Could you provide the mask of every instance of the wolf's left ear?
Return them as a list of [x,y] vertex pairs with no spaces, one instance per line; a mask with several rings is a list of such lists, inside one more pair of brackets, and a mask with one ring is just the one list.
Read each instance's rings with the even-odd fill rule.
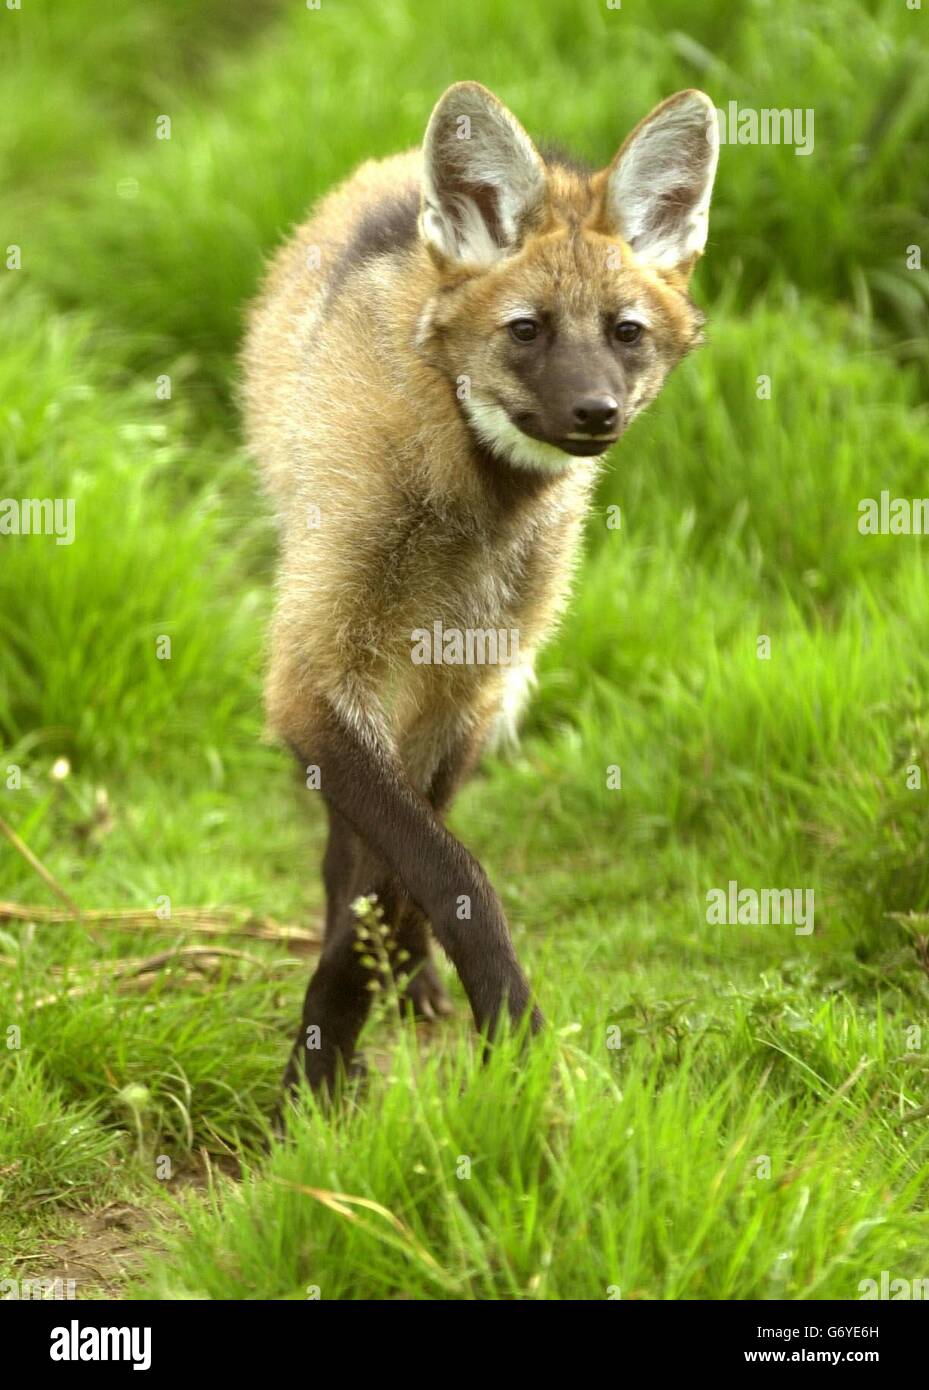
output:
[[642,260],[658,269],[689,271],[704,248],[707,236],[709,207],[719,152],[718,124],[715,109],[708,96],[697,90],[684,90],[661,103],[632,131],[607,171],[604,193],[604,216],[609,229],[623,238]]
[[525,131],[502,103],[477,82],[453,84],[441,97],[432,114],[424,138],[421,231],[427,245],[440,262],[461,265],[487,266],[516,248],[531,225],[541,216],[545,193],[544,164]]

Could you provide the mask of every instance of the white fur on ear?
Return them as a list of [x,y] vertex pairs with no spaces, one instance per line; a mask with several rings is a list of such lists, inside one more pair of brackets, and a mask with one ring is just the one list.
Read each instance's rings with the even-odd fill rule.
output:
[[489,265],[516,247],[523,218],[539,206],[544,195],[545,177],[543,162],[525,131],[501,102],[478,83],[466,82],[453,85],[443,94],[433,112],[426,131],[423,150],[423,202],[420,226],[424,240],[445,258],[462,264]]
[[709,208],[719,153],[719,137],[716,111],[708,96],[697,90],[682,91],[661,104],[634,130],[617,155],[607,182],[607,212],[612,225],[641,259],[661,270],[689,265],[703,251],[707,237]]

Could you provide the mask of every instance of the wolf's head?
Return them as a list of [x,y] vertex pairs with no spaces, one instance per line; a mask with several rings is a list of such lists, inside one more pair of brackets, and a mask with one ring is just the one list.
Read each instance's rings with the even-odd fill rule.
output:
[[565,467],[571,455],[601,455],[657,393],[671,367],[699,340],[702,317],[687,294],[689,274],[704,248],[718,151],[716,116],[710,98],[696,90],[683,91],[663,102],[633,130],[607,169],[587,176],[555,158],[545,161],[513,115],[484,87],[470,81],[449,87],[433,111],[425,136],[420,234],[439,272],[439,289],[424,309],[417,341],[422,354],[450,379],[475,432],[496,453],[515,465],[539,469]]

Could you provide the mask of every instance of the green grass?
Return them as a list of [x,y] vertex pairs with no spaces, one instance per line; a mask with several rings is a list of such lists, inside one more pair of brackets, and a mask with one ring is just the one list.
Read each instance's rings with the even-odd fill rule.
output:
[[[266,256],[310,202],[363,157],[414,144],[442,86],[472,76],[497,90],[531,129],[603,162],[649,105],[680,86],[703,85],[718,103],[815,109],[816,150],[725,146],[699,296],[710,317],[707,347],[685,364],[615,452],[588,528],[586,558],[567,620],[547,653],[520,748],[486,761],[451,816],[498,886],[550,1028],[526,1053],[509,1042],[482,1069],[456,983],[456,1019],[417,1034],[380,1009],[363,1040],[377,1066],[337,1119],[304,1107],[269,1154],[266,1129],[311,960],[278,942],[196,936],[177,918],[146,929],[0,921],[0,1244],[4,1276],[33,1276],[80,1216],[115,1196],[159,1213],[192,1169],[211,1168],[207,1194],[180,1197],[169,1244],[123,1292],[168,1297],[335,1298],[855,1298],[862,1278],[925,1276],[929,1256],[928,981],[918,953],[929,905],[926,835],[929,764],[929,587],[921,537],[860,535],[860,498],[926,494],[929,276],[905,268],[906,246],[929,248],[929,195],[918,175],[929,108],[929,19],[896,3],[640,6],[369,3],[247,7],[231,21],[215,0],[125,4],[118,19],[89,22],[85,5],[63,0],[0,13],[0,43],[12,80],[0,142],[3,246],[20,246],[23,267],[0,278],[0,494],[75,499],[75,544],[0,536],[0,812],[82,908],[221,906],[312,927],[320,914],[321,809],[262,733],[260,686],[273,571],[273,532],[238,436],[235,354],[244,310]],[[707,924],[706,892],[735,878],[742,885],[814,888],[817,930]],[[51,889],[0,839],[0,900],[56,905]],[[114,972],[167,950],[218,944],[238,952],[125,980]],[[171,116],[171,140],[155,139],[157,116]]]
[[909,1211],[917,1190],[909,1144],[889,1133],[849,1146],[849,1133],[874,1092],[865,1076],[843,1097],[819,1071],[844,1078],[859,1046],[882,1047],[860,1035],[849,1009],[832,1004],[822,1007],[785,1058],[777,1042],[758,1039],[759,1022],[744,1001],[736,1001],[727,1038],[706,1034],[699,1044],[668,1042],[671,1026],[643,1030],[628,1060],[606,1049],[607,1016],[593,1026],[569,1025],[567,1038],[548,1038],[526,1060],[508,1052],[475,1078],[472,1058],[417,1063],[408,1047],[398,1047],[389,1079],[380,1078],[358,1108],[336,1125],[315,1113],[306,1115],[290,1147],[279,1148],[258,1182],[226,1191],[221,1252],[216,1251],[216,1215],[207,1209],[194,1214],[191,1235],[167,1273],[153,1273],[149,1291],[165,1296],[306,1298],[315,1284],[322,1298],[724,1298],[817,1297],[841,1289],[852,1295],[859,1268],[917,1268],[929,1251],[929,1224]]

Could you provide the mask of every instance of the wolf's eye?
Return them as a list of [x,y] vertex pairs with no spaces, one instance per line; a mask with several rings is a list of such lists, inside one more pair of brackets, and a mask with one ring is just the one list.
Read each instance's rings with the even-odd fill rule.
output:
[[640,338],[642,331],[642,325],[634,321],[628,320],[618,322],[614,329],[614,336],[616,340],[624,344],[631,344],[636,342]]
[[529,343],[537,337],[539,330],[539,325],[534,319],[523,318],[511,322],[508,326],[511,334],[515,340],[521,343]]

